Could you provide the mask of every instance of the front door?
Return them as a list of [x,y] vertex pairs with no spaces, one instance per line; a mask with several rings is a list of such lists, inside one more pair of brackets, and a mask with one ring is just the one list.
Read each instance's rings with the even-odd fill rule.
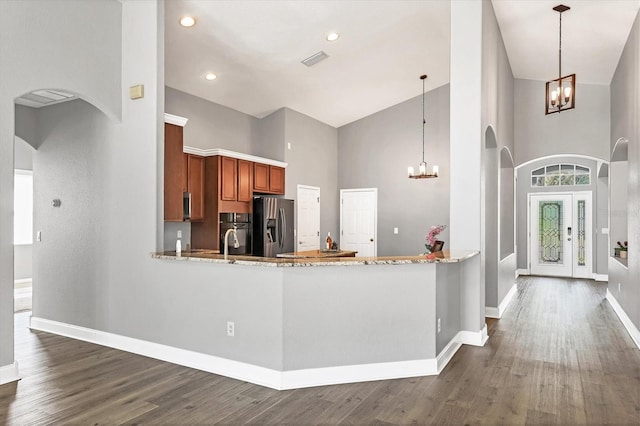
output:
[[340,237],[340,248],[344,250],[357,251],[356,257],[377,257],[377,188],[368,188],[366,189],[349,189],[340,191],[341,198],[340,221],[341,230]]
[[591,217],[591,192],[555,193],[529,194],[529,221],[530,225],[529,242],[529,256],[531,275],[541,275],[586,278],[591,278],[591,242],[592,238]]
[[298,185],[297,190],[297,238],[296,251],[318,250],[320,247],[320,188],[316,187],[302,185]]

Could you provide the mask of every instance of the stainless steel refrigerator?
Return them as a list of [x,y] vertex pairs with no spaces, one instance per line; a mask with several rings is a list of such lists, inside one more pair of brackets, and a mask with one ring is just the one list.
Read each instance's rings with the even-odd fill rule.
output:
[[294,252],[294,200],[284,199],[272,197],[254,197],[253,214],[253,255],[265,257],[276,257],[277,254]]

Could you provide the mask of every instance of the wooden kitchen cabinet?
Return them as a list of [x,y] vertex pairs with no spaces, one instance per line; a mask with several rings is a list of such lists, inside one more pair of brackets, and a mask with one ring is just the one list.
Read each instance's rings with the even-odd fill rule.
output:
[[183,221],[183,161],[183,127],[173,124],[165,123],[164,174],[164,221]]
[[204,220],[205,212],[204,204],[205,190],[205,162],[203,157],[189,154],[185,154],[187,158],[187,190],[191,195],[191,221],[200,221]]
[[256,192],[261,192],[268,193],[270,189],[269,186],[269,177],[270,179],[269,165],[258,163],[254,163],[254,179],[253,190]]
[[238,159],[227,157],[220,157],[220,189],[219,196],[222,201],[237,201],[237,175],[237,167]]
[[276,194],[284,195],[285,191],[285,169],[280,167],[274,166],[269,166],[270,174],[269,187],[271,193]]
[[284,168],[260,163],[254,163],[254,180],[253,191],[259,193],[284,195],[285,189],[285,172]]
[[248,202],[252,201],[253,197],[253,190],[252,186],[253,180],[253,163],[249,161],[245,160],[238,160],[237,165],[237,201],[242,202]]

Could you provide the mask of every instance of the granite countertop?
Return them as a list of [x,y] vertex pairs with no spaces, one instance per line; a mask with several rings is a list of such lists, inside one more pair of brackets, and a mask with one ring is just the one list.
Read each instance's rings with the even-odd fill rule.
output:
[[183,252],[181,256],[176,256],[176,252],[162,252],[152,253],[151,256],[156,259],[176,261],[235,264],[251,266],[274,267],[302,267],[325,266],[387,265],[395,265],[429,263],[453,263],[462,262],[480,253],[478,251],[466,250],[445,251],[432,254],[428,257],[424,255],[412,256],[362,257],[339,257],[295,259],[287,258],[267,258],[255,256],[240,256],[230,255],[226,261],[223,255],[205,251]]
[[341,257],[354,257],[357,253],[357,251],[337,250],[309,250],[305,251],[301,251],[290,253],[284,253],[278,254],[275,256],[279,258],[300,259],[330,258]]

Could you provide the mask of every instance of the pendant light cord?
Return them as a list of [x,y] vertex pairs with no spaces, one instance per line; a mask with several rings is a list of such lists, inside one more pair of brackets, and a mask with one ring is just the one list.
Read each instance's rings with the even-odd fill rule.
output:
[[[562,87],[562,80],[561,63],[561,59],[562,39],[562,12],[560,12],[559,15],[559,89],[563,88]],[[559,100],[560,98],[560,93],[559,95]]]
[[422,104],[422,117],[423,121],[422,130],[422,160],[423,164],[425,162],[424,158],[424,154],[425,126],[426,122],[425,117],[425,78],[422,78],[423,85]]

